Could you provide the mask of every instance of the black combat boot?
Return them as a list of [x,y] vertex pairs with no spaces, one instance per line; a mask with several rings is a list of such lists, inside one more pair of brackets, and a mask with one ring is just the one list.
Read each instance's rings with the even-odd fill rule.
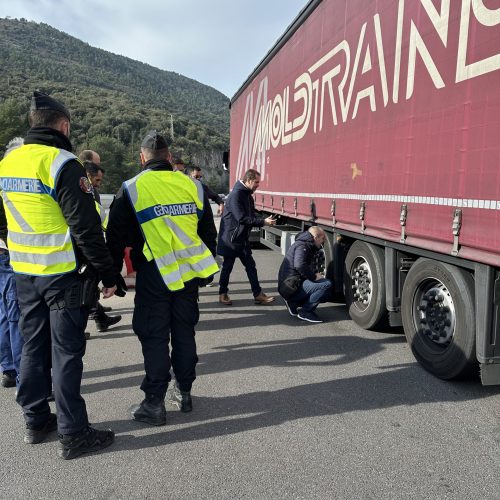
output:
[[14,370],[7,370],[2,373],[1,381],[1,385],[6,388],[15,387],[16,385],[16,371]]
[[90,311],[88,319],[89,319],[93,320],[98,319],[104,315],[102,314],[112,311],[112,307],[108,306],[104,306],[99,302],[97,302],[96,306],[90,309]]
[[98,332],[105,332],[111,326],[117,323],[122,319],[121,315],[112,316],[108,316],[108,315],[103,313],[103,314],[98,317],[95,317],[96,325]]
[[88,425],[84,430],[76,434],[66,435],[59,435],[59,441],[58,456],[63,459],[67,460],[75,458],[85,453],[89,453],[97,451],[110,446],[114,440],[114,432],[110,430],[98,430]]
[[190,391],[181,391],[176,382],[173,388],[168,397],[168,402],[178,407],[181,412],[187,413],[192,411],[192,400],[191,396]]
[[46,438],[50,432],[57,430],[57,419],[56,414],[50,413],[47,420],[45,424],[38,426],[26,425],[25,435],[24,438],[24,442],[28,444],[37,444],[43,442]]
[[149,424],[158,426],[166,424],[166,410],[164,401],[164,397],[153,394],[146,394],[145,399],[138,405],[131,409],[131,414],[133,419],[137,421],[144,422]]

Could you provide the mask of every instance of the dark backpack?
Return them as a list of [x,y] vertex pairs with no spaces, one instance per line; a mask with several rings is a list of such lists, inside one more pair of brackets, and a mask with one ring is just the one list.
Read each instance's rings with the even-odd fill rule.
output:
[[[303,280],[302,276],[296,270],[292,270],[293,274],[288,276],[283,280],[278,283],[278,291],[281,296],[286,300],[290,299],[300,288],[302,284]],[[282,268],[285,264],[284,260],[281,265],[279,275],[282,276]]]

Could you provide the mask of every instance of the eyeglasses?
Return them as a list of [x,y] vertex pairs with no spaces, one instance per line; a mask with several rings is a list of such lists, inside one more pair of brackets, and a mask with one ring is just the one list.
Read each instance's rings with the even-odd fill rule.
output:
[[197,179],[199,179],[203,178],[203,175],[195,175],[194,177]]

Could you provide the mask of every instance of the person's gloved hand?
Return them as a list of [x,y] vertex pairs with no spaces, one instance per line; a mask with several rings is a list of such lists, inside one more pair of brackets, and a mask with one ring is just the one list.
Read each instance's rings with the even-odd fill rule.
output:
[[128,288],[123,277],[119,273],[117,276],[116,288],[115,295],[121,297],[125,297],[127,290],[128,292]]

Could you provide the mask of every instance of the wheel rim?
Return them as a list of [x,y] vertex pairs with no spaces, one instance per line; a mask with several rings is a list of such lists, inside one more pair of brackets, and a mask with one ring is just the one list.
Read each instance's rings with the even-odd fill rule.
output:
[[372,274],[371,269],[367,261],[361,257],[357,257],[354,261],[351,267],[352,293],[353,304],[359,311],[365,311],[370,305],[372,297]]
[[454,334],[456,321],[456,313],[452,297],[449,291],[443,283],[436,279],[432,278],[422,282],[415,293],[413,304],[413,314],[416,329],[421,336],[435,345],[446,347],[451,343]]

